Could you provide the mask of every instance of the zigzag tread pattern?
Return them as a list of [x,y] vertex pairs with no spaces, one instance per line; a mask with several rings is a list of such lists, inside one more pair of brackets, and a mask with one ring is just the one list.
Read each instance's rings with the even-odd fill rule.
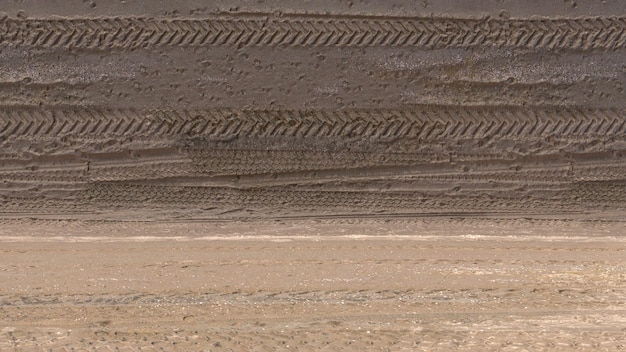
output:
[[42,214],[46,213],[50,214],[67,213],[65,212],[78,213],[86,212],[89,205],[81,201],[60,199],[30,198],[0,197],[0,205],[3,213],[22,213],[26,212],[31,213],[35,211]]
[[206,175],[222,175],[235,174],[239,175],[316,170],[346,169],[367,167],[386,166],[414,165],[417,163],[438,162],[448,161],[448,156],[441,154],[403,154],[381,153],[345,152],[315,151],[261,150],[188,150],[189,155],[198,173]]
[[139,164],[135,166],[123,165],[125,166],[97,166],[90,170],[89,177],[89,181],[107,181],[140,179],[144,180],[149,179],[158,179],[172,177],[192,176],[195,175],[195,169],[184,159],[177,161],[173,160],[166,162]]
[[82,171],[51,170],[41,171],[42,172],[14,171],[10,172],[0,171],[0,179],[5,180],[35,181],[56,182],[68,183],[69,182],[76,183],[87,182],[88,180]]
[[376,46],[442,48],[460,48],[482,46],[507,47],[592,49],[597,48],[610,49],[623,48],[626,44],[626,17],[608,17],[521,19],[406,18],[392,17],[324,17],[308,15],[291,15],[277,18],[266,14],[218,16],[205,19],[162,19],[135,17],[52,19],[17,19],[5,18],[0,21],[0,45],[51,47],[74,47],[102,49],[165,46],[201,46],[218,45],[247,46]]
[[621,180],[613,181],[597,181],[581,182],[575,185],[572,194],[572,199],[585,205],[602,205],[606,206],[610,205],[615,208],[623,209],[626,208],[626,181],[622,178]]
[[0,137],[41,137],[84,136],[88,137],[119,136],[178,136],[191,137],[198,136],[222,138],[235,136],[244,137],[269,137],[282,136],[319,138],[326,137],[355,137],[379,139],[406,137],[420,139],[471,139],[492,136],[512,138],[557,136],[561,137],[626,135],[626,113],[620,109],[594,109],[557,107],[551,108],[422,106],[409,109],[387,109],[326,111],[322,110],[303,111],[293,110],[211,110],[195,111],[185,110],[167,111],[163,110],[99,109],[95,108],[75,109],[0,108]]
[[496,211],[517,211],[542,209],[547,210],[562,210],[571,208],[571,204],[564,203],[560,200],[536,199],[521,200],[517,198],[508,198],[477,195],[467,196],[428,196],[407,192],[336,191],[313,191],[255,188],[239,189],[220,187],[176,186],[163,186],[132,184],[115,184],[100,183],[92,185],[85,193],[86,201],[95,204],[111,204],[135,207],[144,204],[176,205],[189,204],[204,206],[269,207],[282,207],[304,209],[312,208],[321,209],[333,208],[348,209],[392,210],[405,209],[431,209],[435,210],[448,209],[459,211],[491,210]]
[[581,168],[574,173],[576,181],[580,182],[587,181],[605,181],[625,179],[623,178],[626,177],[626,165],[606,165],[602,166],[586,167]]

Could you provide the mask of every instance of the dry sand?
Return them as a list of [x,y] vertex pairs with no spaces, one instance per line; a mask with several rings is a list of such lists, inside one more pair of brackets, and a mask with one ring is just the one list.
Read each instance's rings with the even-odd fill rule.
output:
[[243,223],[120,223],[8,220],[3,222],[1,268],[3,279],[0,311],[3,318],[1,350],[71,349],[118,350],[435,350],[439,351],[460,350],[583,350],[610,351],[622,349],[626,338],[624,307],[626,283],[625,243],[622,222],[588,222],[572,220],[431,220],[397,219],[393,220],[321,220]]

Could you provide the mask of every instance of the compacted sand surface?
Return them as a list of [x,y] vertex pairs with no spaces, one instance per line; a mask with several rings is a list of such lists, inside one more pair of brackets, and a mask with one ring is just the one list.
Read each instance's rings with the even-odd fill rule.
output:
[[621,350],[626,345],[626,74],[626,6],[620,1],[288,1],[115,1],[13,0],[0,3],[0,351],[338,350],[445,351]]
[[334,220],[239,223],[124,223],[6,220],[1,230],[2,322],[0,349],[5,350],[161,350],[485,350],[587,350],[610,351],[623,349],[626,338],[626,268],[623,223],[567,220],[521,220],[499,219],[465,220]]

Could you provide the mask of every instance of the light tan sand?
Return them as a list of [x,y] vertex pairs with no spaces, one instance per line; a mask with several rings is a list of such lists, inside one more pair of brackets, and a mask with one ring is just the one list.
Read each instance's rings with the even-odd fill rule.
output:
[[2,254],[0,258],[2,312],[1,350],[65,349],[120,350],[400,350],[514,350],[620,350],[625,342],[626,247],[622,223],[538,220],[438,220],[289,221],[282,223],[104,223],[49,221],[5,221],[1,230]]

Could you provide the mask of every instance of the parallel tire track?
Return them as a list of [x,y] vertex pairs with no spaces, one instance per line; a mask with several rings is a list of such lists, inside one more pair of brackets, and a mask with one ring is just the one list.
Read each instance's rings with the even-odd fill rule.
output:
[[449,159],[444,155],[436,154],[365,153],[353,152],[306,151],[269,150],[265,151],[259,150],[202,150],[194,149],[188,152],[198,173],[206,175],[226,175],[231,174],[244,175],[287,172],[333,170],[331,169],[344,170],[368,167],[387,166],[406,166],[432,162],[442,162]]
[[506,47],[591,49],[595,48],[608,49],[623,48],[626,44],[626,17],[597,17],[554,19],[498,19],[422,18],[412,19],[393,17],[351,17],[347,16],[323,17],[308,15],[292,15],[277,17],[265,14],[245,15],[217,16],[205,19],[162,19],[135,17],[54,19],[15,19],[5,18],[0,21],[0,45],[24,46],[90,48],[97,49],[150,47],[159,46],[201,46],[220,45],[245,46],[377,46],[443,48],[461,48],[481,46]]
[[335,191],[294,190],[282,189],[250,188],[240,189],[224,187],[177,186],[164,186],[133,184],[99,183],[91,185],[85,193],[86,201],[95,204],[112,204],[138,207],[147,204],[169,206],[191,205],[204,207],[227,206],[259,208],[271,207],[275,209],[326,209],[330,208],[352,210],[364,209],[373,210],[387,210],[410,209],[431,210],[451,209],[455,211],[470,211],[487,210],[498,211],[559,210],[567,209],[578,205],[568,204],[559,199],[528,199],[496,197],[485,195],[449,196],[435,195],[425,195],[414,192]]
[[[307,181],[317,183],[343,178],[342,174],[349,170],[352,177],[347,183],[387,179],[391,173],[394,179],[409,182],[417,182],[424,180],[447,182],[473,182],[480,181],[538,183],[562,183],[622,180],[626,172],[626,165],[613,164],[575,167],[574,169],[566,165],[516,170],[505,169],[484,171],[475,166],[471,173],[452,169],[436,171],[423,170],[425,165],[449,165],[449,157],[444,154],[410,154],[308,151],[258,150],[191,150],[191,161],[184,156],[158,162],[136,162],[132,164],[125,162],[102,165],[95,163],[88,171],[83,168],[53,169],[42,168],[35,171],[28,171],[23,169],[7,170],[0,170],[0,178],[6,181],[35,182],[78,183],[116,181],[151,180],[175,177],[210,177],[214,176],[277,175],[270,179],[246,180],[246,182],[259,182],[265,184],[283,184],[287,182],[307,183],[305,172],[316,172],[316,177]],[[325,176],[322,171],[330,172]]]
[[547,137],[622,136],[626,135],[626,112],[620,109],[596,109],[553,107],[542,108],[502,107],[419,106],[411,109],[386,109],[325,111],[321,110],[304,111],[294,110],[233,110],[229,109],[196,111],[186,110],[167,111],[163,110],[105,109],[92,108],[74,109],[0,108],[0,137],[127,136],[180,136],[189,137],[200,136],[221,138],[234,137],[272,137],[281,136],[321,138],[326,137],[390,139],[403,137],[422,139],[471,139],[489,137],[510,138]]
[[580,182],[587,181],[594,181],[623,180],[626,175],[626,164],[622,165],[601,165],[590,167],[582,167],[576,170],[574,173],[576,181]]
[[[387,178],[392,174],[394,179],[410,182],[426,180],[449,182],[491,181],[498,182],[549,183],[622,180],[626,172],[626,164],[577,165],[573,167],[564,164],[541,167],[530,166],[531,158],[520,171],[503,168],[499,170],[482,169],[474,164],[471,172],[466,172],[450,167],[450,156],[445,154],[411,153],[381,153],[314,151],[212,149],[208,150],[188,150],[190,159],[185,155],[147,161],[121,159],[117,162],[109,163],[92,162],[87,170],[85,165],[67,164],[66,168],[37,167],[35,171],[22,166],[9,170],[0,170],[0,178],[6,181],[72,183],[143,180],[153,180],[175,177],[197,177],[262,175],[266,177],[255,181],[249,179],[245,182],[259,182],[265,184],[282,184],[286,182],[315,183],[336,179],[342,179],[345,172],[349,172],[352,178],[345,182],[360,182],[364,179],[371,181]],[[471,163],[477,160],[474,155],[455,157],[454,163]],[[500,162],[497,156],[481,155],[484,159],[477,159],[483,162]],[[426,166],[435,164],[448,169],[430,170]],[[307,180],[306,173],[316,172],[315,178]]]
[[581,182],[576,184],[572,196],[575,202],[589,206],[609,206],[615,209],[626,209],[626,181],[622,178],[621,180],[613,181]]
[[[625,176],[626,165],[612,161],[592,166],[580,164],[573,168],[567,164],[554,165],[538,168],[532,164],[541,160],[541,158],[518,161],[509,160],[509,167],[522,166],[521,170],[507,170],[491,171],[483,168],[492,163],[498,163],[508,159],[501,154],[482,153],[478,154],[434,153],[380,153],[332,151],[282,150],[209,149],[187,149],[196,176],[246,175],[286,173],[333,170],[351,170],[351,177],[357,176],[359,169],[364,169],[364,173],[374,177],[377,173],[377,167],[382,167],[388,171],[391,166],[396,176],[405,176],[416,179],[451,180],[535,181],[552,182],[595,181],[621,179]],[[428,171],[429,167],[448,165],[468,164],[473,168],[471,173],[455,170],[446,174]],[[281,182],[289,180],[290,175],[284,174],[276,181]],[[304,175],[293,175],[294,182]],[[318,181],[321,174],[317,174]]]

